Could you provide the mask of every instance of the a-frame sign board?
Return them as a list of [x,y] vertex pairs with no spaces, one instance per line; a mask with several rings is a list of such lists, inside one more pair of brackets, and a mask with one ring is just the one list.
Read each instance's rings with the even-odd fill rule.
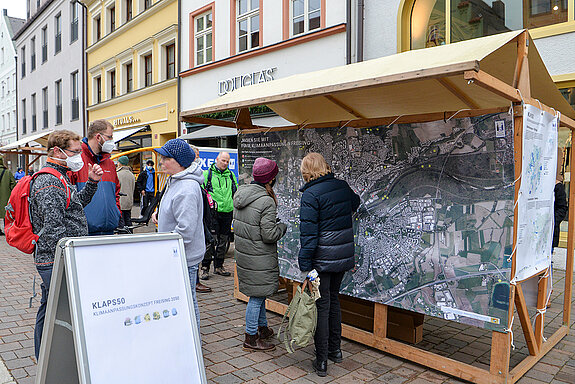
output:
[[36,384],[161,383],[206,383],[199,333],[196,321],[182,238],[177,234],[142,234],[143,235],[107,236],[63,239],[58,243],[50,288],[36,380]]

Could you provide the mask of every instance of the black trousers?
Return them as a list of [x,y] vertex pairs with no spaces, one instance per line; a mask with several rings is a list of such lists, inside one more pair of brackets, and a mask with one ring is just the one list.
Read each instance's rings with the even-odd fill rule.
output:
[[226,251],[226,247],[231,230],[231,225],[233,217],[233,212],[217,212],[214,222],[215,228],[214,227],[216,241],[215,254],[209,247],[206,252],[202,264],[202,269],[209,269],[212,259],[214,263],[214,268],[221,268],[223,265]]
[[128,226],[132,226],[131,215],[131,210],[121,210],[122,214],[121,223],[123,219],[123,225]]
[[318,361],[326,361],[328,352],[335,352],[341,349],[341,334],[342,330],[341,323],[341,312],[339,300],[339,292],[344,272],[338,272],[336,273],[319,273],[321,298],[316,301],[317,313],[317,325],[314,339],[316,354]]
[[154,192],[148,192],[146,191],[142,197],[141,195],[142,201],[141,213],[143,216],[144,212],[149,205],[154,196]]

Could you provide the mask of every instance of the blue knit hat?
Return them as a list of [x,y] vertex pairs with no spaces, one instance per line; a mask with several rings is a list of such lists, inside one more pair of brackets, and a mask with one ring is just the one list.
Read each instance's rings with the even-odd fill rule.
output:
[[162,147],[158,149],[153,149],[158,153],[163,156],[173,158],[179,163],[182,167],[187,168],[191,165],[195,158],[195,154],[187,142],[182,139],[171,139],[165,143]]

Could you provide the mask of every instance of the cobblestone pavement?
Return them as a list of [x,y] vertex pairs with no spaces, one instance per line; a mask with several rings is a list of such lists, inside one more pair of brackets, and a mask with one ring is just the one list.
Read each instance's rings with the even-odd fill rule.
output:
[[[283,346],[276,341],[277,349],[269,353],[249,353],[242,350],[241,345],[244,333],[245,304],[233,298],[233,277],[212,276],[206,283],[214,289],[211,293],[198,294],[201,314],[201,330],[203,341],[203,352],[208,381],[214,383],[353,383],[364,382],[397,384],[402,383],[460,383],[461,381],[440,373],[350,341],[343,340],[342,346],[344,361],[339,364],[328,364],[328,377],[321,378],[312,372],[313,346],[297,350],[294,354],[287,354]],[[39,278],[36,274],[31,257],[14,250],[6,244],[4,238],[0,238],[0,356],[11,375],[5,374],[0,360],[0,384],[13,381],[19,384],[33,383],[37,365],[33,356],[33,325],[39,301],[39,294],[31,301],[33,307],[29,308],[33,279],[36,275],[36,291],[39,292]],[[418,347],[484,368],[489,366],[491,335],[483,330],[433,318],[427,317],[424,326],[424,338]],[[567,336],[522,378],[519,383],[550,383],[554,384],[575,383],[575,322],[571,321],[571,334]],[[561,325],[562,299],[565,272],[556,271],[552,303],[546,314],[547,337]],[[514,336],[516,349],[511,354],[512,367],[528,354],[525,342],[518,325],[520,321],[515,321]],[[268,313],[269,324],[276,330],[281,318],[277,315]],[[226,259],[226,267],[233,271],[233,259]],[[575,313],[575,304],[571,313]]]

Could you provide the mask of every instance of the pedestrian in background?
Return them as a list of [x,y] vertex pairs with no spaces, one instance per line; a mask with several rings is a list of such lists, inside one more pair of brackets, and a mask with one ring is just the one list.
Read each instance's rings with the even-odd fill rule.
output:
[[316,302],[318,316],[316,331],[314,338],[316,357],[312,366],[319,376],[327,376],[327,358],[335,362],[342,362],[341,343],[341,313],[339,299],[339,291],[344,272],[353,268],[355,264],[355,250],[352,214],[359,208],[360,197],[352,191],[347,182],[335,178],[330,167],[321,154],[312,152],[305,156],[301,165],[301,173],[306,184],[299,190],[302,192],[300,212],[300,249],[298,260],[300,270],[305,273],[314,269],[319,273],[320,283],[319,289],[321,297]]
[[142,201],[141,208],[141,215],[143,216],[146,209],[150,204],[155,195],[156,191],[156,180],[154,166],[154,162],[150,159],[146,161],[146,165],[143,169],[138,176],[136,184],[136,188],[138,192],[141,196]]
[[[160,156],[161,169],[169,176],[158,210],[152,217],[152,221],[158,224],[158,232],[176,232],[182,236],[186,255],[190,283],[194,285],[197,279],[198,268],[205,252],[205,246],[203,222],[203,202],[201,186],[204,180],[200,165],[194,162],[195,154],[187,143],[181,139],[171,139],[159,149],[154,149]],[[191,289],[192,293],[198,330],[200,329],[200,316],[195,289]]]
[[[89,204],[96,191],[103,172],[100,166],[96,164],[90,164],[86,165],[88,181],[79,193],[68,177],[69,172],[78,170],[83,167],[81,137],[75,133],[67,130],[58,130],[49,135],[47,145],[47,153],[48,157],[46,167],[53,168],[62,175],[58,178],[53,175],[44,173],[39,174],[31,185],[30,198],[30,217],[34,233],[39,234],[34,253],[36,268],[42,280],[41,288],[42,294],[36,320],[34,332],[34,339],[35,355],[38,360],[52,272],[56,247],[59,240],[65,237],[88,236],[88,225],[84,211],[84,207]],[[64,181],[70,191],[69,196],[63,186]]]
[[207,251],[202,264],[202,272],[201,279],[205,280],[209,279],[209,273],[210,265],[213,258],[214,264],[214,273],[226,277],[232,275],[224,267],[224,260],[231,231],[231,224],[233,216],[233,197],[237,189],[237,182],[233,174],[229,169],[230,155],[226,152],[220,152],[217,157],[215,163],[211,165],[209,169],[204,171],[204,188],[217,203],[217,209],[215,221],[216,246],[215,253]]
[[568,209],[568,205],[563,180],[563,168],[564,154],[562,149],[558,147],[556,182],[554,189],[554,226],[552,246],[552,252],[558,246],[560,237],[560,226],[562,221],[567,217]]
[[118,179],[120,184],[120,208],[122,213],[123,223],[126,226],[132,226],[131,217],[131,212],[133,205],[133,197],[135,186],[135,178],[131,168],[129,165],[129,158],[126,156],[122,156],[118,158],[119,166],[117,170]]
[[287,225],[277,221],[277,199],[273,189],[275,178],[278,173],[278,166],[274,161],[264,158],[257,158],[254,163],[252,171],[253,183],[240,186],[234,197],[234,213],[235,251],[239,288],[241,292],[249,297],[245,315],[246,327],[245,340],[243,344],[243,349],[249,351],[264,351],[276,349],[274,345],[265,341],[273,336],[274,331],[268,327],[265,304],[266,298],[278,291],[279,270],[277,248],[277,241],[286,233]]
[[29,166],[28,169],[28,175],[31,176],[32,176],[35,172],[33,168],[33,166]]
[[4,235],[3,228],[4,217],[6,212],[4,208],[6,205],[10,196],[11,191],[15,187],[16,183],[15,179],[10,170],[6,168],[4,164],[4,160],[0,155],[0,217],[2,224],[2,230],[0,230],[0,235]]
[[25,175],[25,174],[22,168],[20,166],[18,169],[17,167],[17,171],[14,175],[15,181],[17,181],[24,177]]
[[84,208],[88,224],[89,235],[111,235],[119,224],[121,213],[119,202],[120,186],[116,171],[116,166],[110,158],[110,154],[115,148],[113,137],[113,125],[105,120],[95,120],[89,124],[86,137],[82,141],[82,159],[84,163],[84,167],[78,171],[72,173],[70,179],[77,187],[80,192],[89,180],[88,170],[90,165],[97,164],[101,167],[104,173],[96,193],[89,204]]

